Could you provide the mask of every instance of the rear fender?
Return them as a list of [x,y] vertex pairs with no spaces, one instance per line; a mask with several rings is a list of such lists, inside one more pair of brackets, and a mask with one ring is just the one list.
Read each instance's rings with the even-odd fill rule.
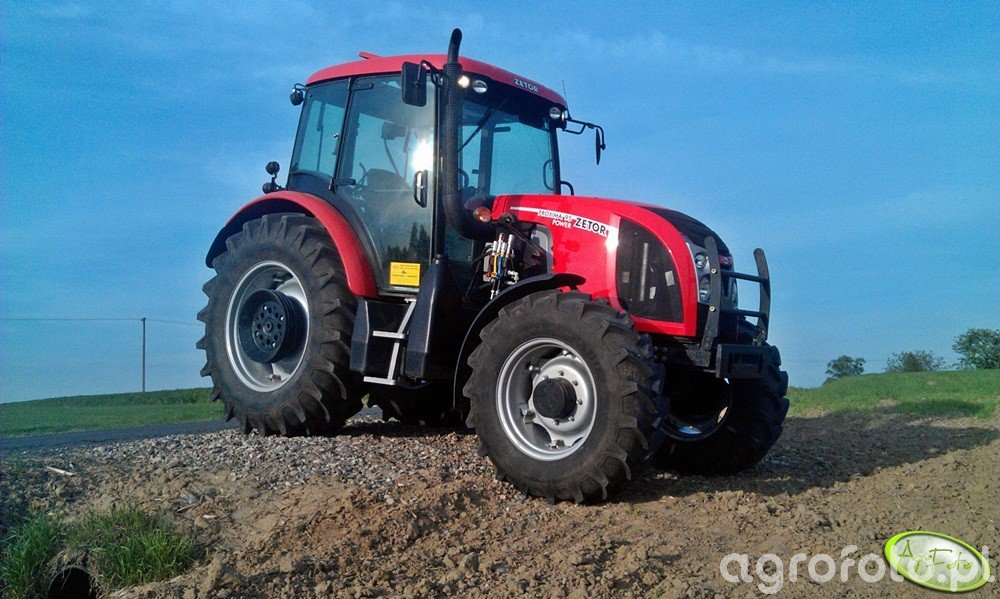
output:
[[211,268],[215,258],[226,250],[226,239],[240,231],[245,223],[268,214],[294,212],[313,217],[320,221],[330,236],[333,243],[337,250],[344,268],[349,288],[357,297],[378,298],[378,290],[371,267],[362,246],[355,233],[343,216],[327,202],[311,194],[289,191],[280,191],[259,197],[244,206],[234,214],[216,236],[206,257],[206,265]]

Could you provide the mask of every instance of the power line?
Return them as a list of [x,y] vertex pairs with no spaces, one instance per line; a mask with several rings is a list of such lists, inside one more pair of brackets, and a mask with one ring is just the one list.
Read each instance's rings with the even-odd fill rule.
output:
[[43,322],[47,321],[56,322],[140,322],[144,320],[148,322],[196,327],[201,327],[204,325],[194,322],[188,322],[176,320],[156,318],[128,317],[0,317],[0,321],[13,322]]
[[0,317],[0,321],[107,321],[130,322],[138,322],[142,319],[137,317],[131,318],[127,318],[121,317],[117,318],[105,317]]
[[196,327],[200,328],[204,326],[203,324],[194,322],[187,322],[174,320],[153,318],[147,318],[148,322],[162,323]]
[[141,392],[146,393],[146,378],[147,322],[196,327],[203,326],[198,323],[167,319],[140,317],[94,317],[46,316],[44,317],[0,317],[0,321],[7,322],[124,322],[141,323]]

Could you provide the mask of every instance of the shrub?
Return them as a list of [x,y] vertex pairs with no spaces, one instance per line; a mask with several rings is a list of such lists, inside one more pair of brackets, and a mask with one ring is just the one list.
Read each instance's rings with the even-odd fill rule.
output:
[[960,365],[965,368],[974,369],[1000,369],[1000,330],[995,330],[976,328],[972,328],[957,337],[952,349],[960,356]]
[[916,351],[908,351],[894,354],[887,360],[886,372],[920,372],[939,371],[944,369],[944,363],[943,359],[934,355],[931,351],[918,350]]
[[828,362],[826,373],[828,375],[827,382],[835,379],[863,374],[864,370],[865,358],[853,358],[847,355],[843,355]]

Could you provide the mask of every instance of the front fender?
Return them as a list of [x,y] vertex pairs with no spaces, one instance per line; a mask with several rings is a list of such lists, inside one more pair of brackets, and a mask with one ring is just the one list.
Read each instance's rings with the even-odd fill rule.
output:
[[496,318],[503,307],[536,292],[565,287],[575,288],[586,281],[582,276],[566,273],[536,275],[522,280],[505,289],[482,308],[472,322],[464,337],[459,353],[455,373],[453,396],[456,403],[461,396],[461,388],[468,376],[469,370],[466,361],[474,349],[480,332],[487,324]]
[[261,196],[246,204],[231,217],[215,238],[206,257],[206,265],[211,268],[213,260],[226,250],[226,240],[241,229],[245,223],[268,214],[287,212],[306,214],[320,221],[329,234],[341,260],[350,290],[358,297],[378,298],[378,290],[372,270],[359,239],[345,218],[327,202],[315,196],[306,193],[283,190]]

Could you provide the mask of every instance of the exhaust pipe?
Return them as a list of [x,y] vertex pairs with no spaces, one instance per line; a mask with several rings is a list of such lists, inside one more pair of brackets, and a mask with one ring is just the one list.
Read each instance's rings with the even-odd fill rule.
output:
[[[463,237],[472,238],[488,237],[492,232],[491,228],[474,219],[470,211],[463,206],[460,178],[460,173],[462,118],[462,99],[466,91],[457,84],[462,74],[462,68],[459,62],[459,51],[462,39],[462,31],[457,28],[452,31],[447,54],[447,61],[443,66],[443,73],[446,84],[441,115],[441,134],[440,149],[442,160],[440,172],[441,176],[442,205],[447,225],[460,233]],[[444,255],[444,234],[437,235],[435,254]]]

